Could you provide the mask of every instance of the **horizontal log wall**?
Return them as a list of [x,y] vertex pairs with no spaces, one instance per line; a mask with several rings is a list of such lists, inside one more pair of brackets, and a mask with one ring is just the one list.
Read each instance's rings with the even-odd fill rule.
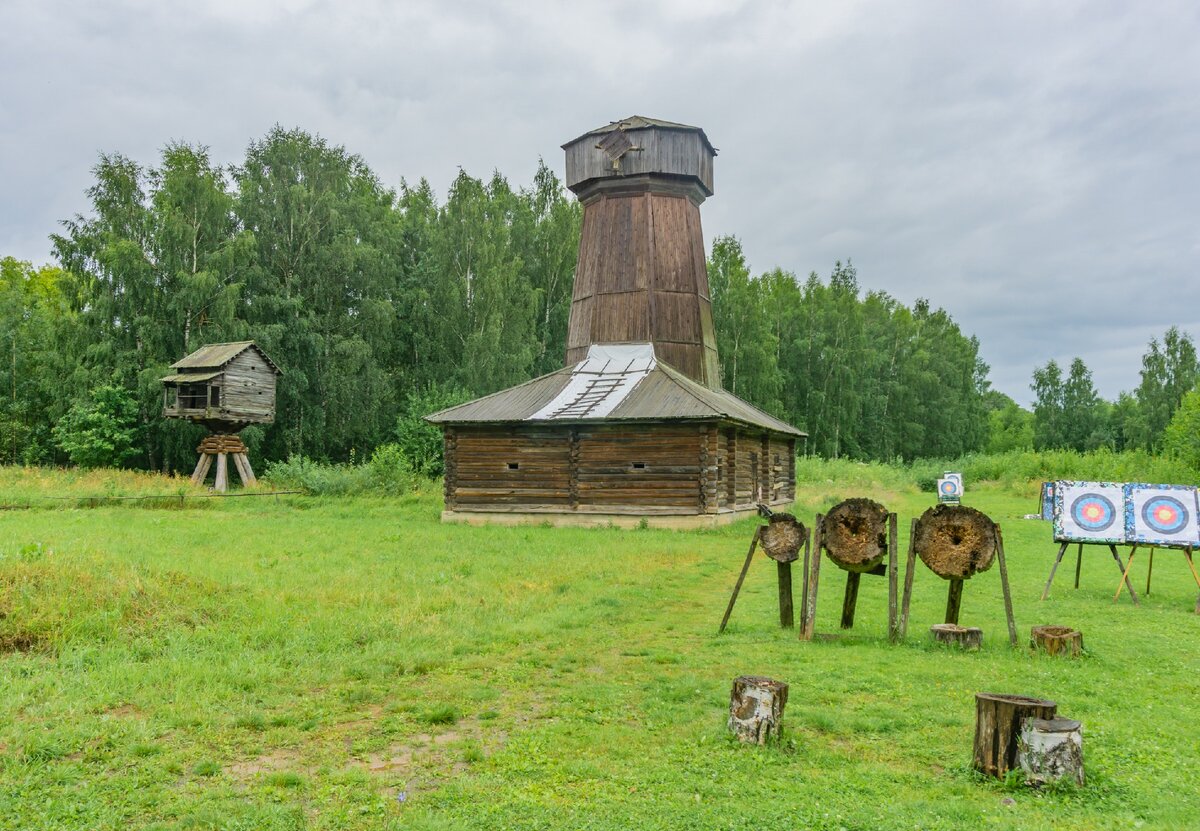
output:
[[221,393],[220,416],[246,421],[273,421],[275,416],[276,375],[256,349],[248,348],[227,364],[220,378]]
[[[707,514],[752,507],[757,498],[778,503],[792,486],[781,480],[794,469],[781,458],[777,468],[764,465],[762,454],[765,436],[713,423],[673,423],[644,425],[601,425],[481,427],[460,425],[445,428],[445,507],[457,511],[572,511],[584,513]],[[760,480],[756,489],[751,478],[751,459]],[[789,442],[778,439],[773,446],[784,452]]]

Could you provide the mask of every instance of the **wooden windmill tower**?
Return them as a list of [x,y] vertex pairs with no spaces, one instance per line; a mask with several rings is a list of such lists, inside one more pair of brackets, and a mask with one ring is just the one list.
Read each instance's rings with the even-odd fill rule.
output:
[[644,520],[673,528],[717,524],[754,512],[757,504],[782,505],[794,500],[796,440],[806,435],[722,389],[698,206],[713,194],[714,148],[701,128],[636,115],[592,130],[565,144],[567,184],[584,207],[563,369],[426,417],[443,428],[445,439],[445,520],[467,522],[535,522],[636,525]]
[[274,422],[277,378],[282,373],[278,366],[252,341],[209,344],[170,366],[176,372],[161,379],[164,386],[164,417],[184,419],[202,424],[212,432],[197,448],[200,458],[191,479],[198,484],[205,480],[215,456],[216,461],[215,490],[225,492],[228,482],[227,457],[232,456],[238,475],[245,486],[256,482],[246,449],[238,433],[250,424]]

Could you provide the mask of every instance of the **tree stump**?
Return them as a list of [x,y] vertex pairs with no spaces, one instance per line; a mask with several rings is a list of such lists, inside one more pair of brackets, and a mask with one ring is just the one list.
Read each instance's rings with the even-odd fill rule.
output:
[[845,570],[859,573],[872,571],[880,566],[887,552],[887,535],[888,511],[881,505],[871,500],[862,498],[852,498],[839,503],[823,517],[821,529],[821,541],[830,558]]
[[983,636],[982,629],[973,627],[964,627],[956,624],[944,623],[930,626],[930,633],[933,640],[939,643],[962,648],[966,650],[976,650],[981,648]]
[[973,766],[984,774],[1003,779],[1009,771],[1018,768],[1017,757],[1022,722],[1027,718],[1052,719],[1056,716],[1056,702],[1016,695],[977,693],[975,697],[977,708]]
[[1068,778],[1081,786],[1085,784],[1082,744],[1081,722],[1067,718],[1056,717],[1051,719],[1029,718],[1024,720],[1020,734],[1018,754],[1019,767],[1025,772],[1027,784],[1039,785]]
[[734,680],[731,692],[728,726],[741,742],[764,745],[773,738],[777,739],[780,734],[784,709],[787,701],[788,687],[786,683],[759,676],[740,676]]
[[1082,633],[1067,626],[1044,625],[1031,627],[1031,646],[1036,650],[1043,651],[1050,655],[1060,655],[1068,657],[1079,657],[1083,651]]

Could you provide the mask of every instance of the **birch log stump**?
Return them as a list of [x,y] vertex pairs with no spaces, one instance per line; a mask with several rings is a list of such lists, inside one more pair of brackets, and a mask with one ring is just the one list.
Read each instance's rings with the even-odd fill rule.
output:
[[1028,718],[1024,720],[1019,741],[1018,762],[1026,777],[1027,784],[1040,785],[1063,779],[1072,779],[1079,787],[1085,784],[1082,744],[1081,722],[1067,718],[1057,717],[1048,719]]
[[788,687],[786,683],[759,676],[740,676],[734,680],[731,692],[728,726],[741,742],[765,745],[768,741],[779,737],[788,694]]
[[930,633],[932,638],[939,643],[962,648],[966,650],[976,650],[982,648],[983,630],[975,627],[964,627],[956,624],[944,623],[930,626]]
[[1037,651],[1043,651],[1050,655],[1059,655],[1069,657],[1077,657],[1081,655],[1083,649],[1082,634],[1078,631],[1065,626],[1043,625],[1031,627],[1031,646]]
[[973,765],[980,772],[1003,780],[1008,772],[1018,767],[1018,749],[1022,724],[1027,718],[1052,719],[1056,716],[1056,702],[1016,695],[976,693],[977,710]]

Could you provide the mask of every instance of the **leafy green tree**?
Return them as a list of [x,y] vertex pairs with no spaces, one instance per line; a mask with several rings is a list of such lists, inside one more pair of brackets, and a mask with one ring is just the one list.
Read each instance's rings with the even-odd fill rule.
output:
[[122,387],[109,384],[94,388],[87,399],[76,403],[53,428],[53,435],[58,444],[74,463],[83,467],[119,467],[138,454],[138,407],[133,397]]
[[734,394],[769,412],[780,412],[779,396],[782,380],[777,361],[777,336],[770,325],[767,286],[762,281],[751,278],[740,241],[731,236],[722,236],[714,241],[708,265],[708,275],[723,386]]
[[1184,460],[1193,470],[1200,470],[1200,387],[1184,395],[1164,433],[1163,442],[1163,450],[1165,454]]
[[397,445],[408,460],[414,471],[425,476],[440,476],[443,472],[443,434],[441,428],[423,421],[425,417],[441,410],[470,400],[472,395],[464,389],[434,384],[409,394],[397,423],[396,431]]
[[1137,441],[1140,446],[1149,449],[1158,449],[1161,445],[1164,431],[1185,395],[1194,388],[1200,376],[1196,350],[1190,335],[1173,326],[1165,333],[1161,346],[1157,339],[1152,339],[1143,360],[1140,383],[1136,393],[1139,415]]
[[1012,398],[997,391],[990,391],[985,398],[989,421],[989,434],[986,451],[990,453],[999,453],[1033,449],[1033,425],[1034,417],[1032,413],[1020,407]]
[[1035,368],[1031,388],[1036,396],[1033,407],[1034,423],[1034,446],[1036,450],[1059,449],[1066,447],[1067,438],[1063,415],[1064,409],[1064,381],[1061,370],[1056,361],[1050,360],[1045,367]]
[[1107,443],[1108,437],[1106,429],[1107,415],[1093,384],[1091,372],[1081,358],[1075,357],[1072,362],[1063,388],[1061,421],[1064,447],[1080,451],[1094,450]]

